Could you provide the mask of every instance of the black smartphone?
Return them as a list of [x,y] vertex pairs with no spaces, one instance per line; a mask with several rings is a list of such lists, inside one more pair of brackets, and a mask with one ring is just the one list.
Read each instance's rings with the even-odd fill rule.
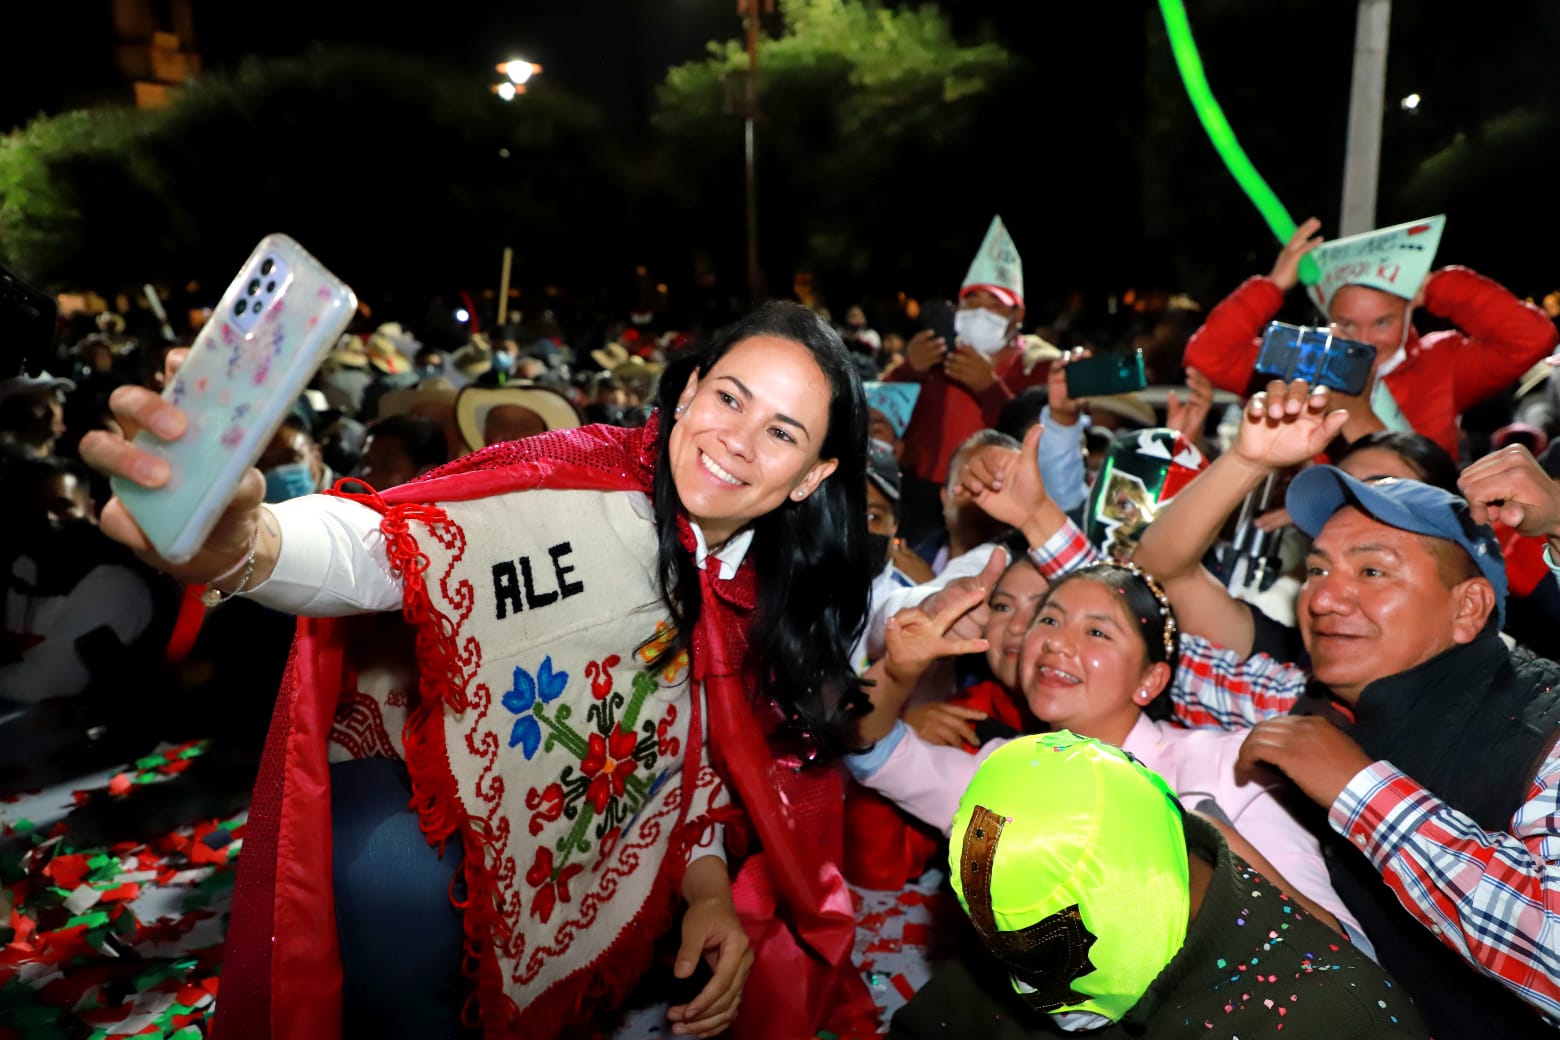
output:
[[1367,344],[1335,336],[1328,329],[1271,322],[1266,327],[1254,369],[1259,375],[1286,380],[1305,379],[1311,386],[1324,386],[1343,394],[1358,395],[1364,391],[1376,358],[1376,349]]
[[923,326],[945,341],[947,348],[950,352],[955,348],[956,334],[955,314],[957,309],[953,303],[945,299],[929,300],[922,306],[920,315]]
[[1146,385],[1144,361],[1141,351],[1126,353],[1112,353],[1071,362],[1064,368],[1068,396],[1075,399],[1106,396],[1143,390]]
[[0,378],[8,378],[23,370],[36,376],[55,363],[54,346],[56,331],[57,307],[53,298],[29,285],[12,271],[0,266],[0,349],[10,356],[0,357]]

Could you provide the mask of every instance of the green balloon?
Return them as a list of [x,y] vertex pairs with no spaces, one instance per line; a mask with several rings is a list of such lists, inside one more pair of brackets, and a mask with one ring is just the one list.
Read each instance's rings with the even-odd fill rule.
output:
[[[1210,140],[1228,169],[1281,243],[1287,243],[1296,231],[1297,225],[1245,153],[1208,84],[1183,3],[1179,0],[1158,0],[1177,66],[1191,102]],[[1320,270],[1314,259],[1309,254],[1301,259],[1298,278],[1305,284],[1315,284],[1320,278]]]

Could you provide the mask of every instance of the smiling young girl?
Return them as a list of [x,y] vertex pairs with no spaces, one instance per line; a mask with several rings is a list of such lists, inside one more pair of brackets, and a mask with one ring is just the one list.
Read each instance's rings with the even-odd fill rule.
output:
[[[1028,707],[1054,731],[1067,730],[1121,747],[1162,776],[1177,791],[1185,807],[1229,824],[1293,887],[1290,894],[1311,899],[1358,931],[1330,886],[1318,844],[1273,794],[1278,782],[1263,783],[1236,777],[1235,765],[1245,733],[1185,730],[1150,717],[1160,713],[1179,655],[1179,633],[1173,609],[1154,580],[1130,565],[1099,564],[1077,570],[1057,580],[1043,599],[1022,644],[1017,675]],[[950,599],[935,618],[918,609],[902,611],[888,624],[886,657],[868,673],[874,710],[856,724],[861,748],[846,758],[853,777],[947,834],[963,790],[979,766],[1004,740],[991,740],[975,755],[928,744],[897,719],[898,708],[923,670],[939,656],[987,650],[987,641],[948,639],[944,633],[981,598],[978,589]]]

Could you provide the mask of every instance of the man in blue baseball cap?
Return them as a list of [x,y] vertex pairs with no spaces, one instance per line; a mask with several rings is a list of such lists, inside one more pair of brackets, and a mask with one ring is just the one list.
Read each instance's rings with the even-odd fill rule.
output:
[[[1386,969],[1410,992],[1438,1040],[1537,1035],[1560,1020],[1560,795],[1560,754],[1554,745],[1560,712],[1560,665],[1506,645],[1500,635],[1507,591],[1504,564],[1488,518],[1560,534],[1560,494],[1520,466],[1479,463],[1462,483],[1473,505],[1449,491],[1393,476],[1357,478],[1328,465],[1305,470],[1290,486],[1286,506],[1297,527],[1312,539],[1295,613],[1310,669],[1204,644],[1190,684],[1172,691],[1178,715],[1193,725],[1251,727],[1238,768],[1277,767],[1326,813],[1328,866],[1334,888],[1356,916]],[[1325,394],[1300,384],[1275,383],[1248,402],[1237,447],[1174,502],[1203,508],[1176,514],[1173,524],[1214,528],[1252,480],[1319,453],[1343,419]],[[1171,554],[1162,552],[1152,566],[1158,575]]]

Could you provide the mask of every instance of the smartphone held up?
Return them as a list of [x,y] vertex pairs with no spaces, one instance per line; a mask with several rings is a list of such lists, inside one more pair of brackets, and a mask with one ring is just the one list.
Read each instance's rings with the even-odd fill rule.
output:
[[1109,396],[1143,390],[1146,386],[1145,364],[1141,350],[1128,353],[1113,353],[1072,361],[1066,366],[1065,375],[1068,396],[1075,399]]
[[1367,387],[1376,357],[1376,350],[1373,346],[1333,335],[1329,329],[1291,325],[1274,321],[1266,326],[1254,369],[1257,374],[1287,381],[1302,379],[1313,387],[1322,386],[1346,395],[1360,395]]
[[205,541],[247,471],[254,464],[354,314],[358,302],[351,289],[288,236],[273,233],[258,244],[199,333],[182,367],[171,379],[163,396],[184,411],[189,424],[180,438],[166,442],[144,430],[135,437],[135,447],[166,460],[170,475],[163,486],[151,490],[116,476],[111,482],[115,492],[158,554],[175,563],[187,562]]

